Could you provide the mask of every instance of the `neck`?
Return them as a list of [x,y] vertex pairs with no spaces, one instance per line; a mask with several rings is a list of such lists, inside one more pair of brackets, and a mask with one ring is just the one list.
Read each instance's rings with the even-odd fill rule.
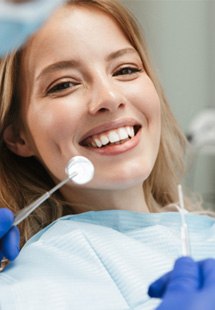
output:
[[150,212],[146,204],[143,190],[142,186],[138,186],[140,187],[136,187],[123,190],[111,191],[113,190],[92,190],[94,189],[86,190],[87,189],[81,190],[80,188],[74,191],[70,189],[63,189],[62,193],[65,199],[70,202],[73,207],[73,210],[78,213],[95,210],[127,210],[139,212]]

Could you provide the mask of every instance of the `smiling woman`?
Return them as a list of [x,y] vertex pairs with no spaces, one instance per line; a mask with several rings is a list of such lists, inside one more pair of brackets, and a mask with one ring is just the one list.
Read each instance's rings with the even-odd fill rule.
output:
[[[46,23],[26,44],[21,50],[8,56],[1,64],[2,75],[6,77],[2,80],[1,127],[2,152],[1,167],[5,180],[10,179],[10,189],[6,186],[2,188],[4,205],[15,211],[27,204],[56,182],[64,179],[64,167],[71,156],[80,154],[89,158],[95,165],[95,178],[83,188],[77,188],[70,184],[64,187],[54,198],[47,202],[50,208],[38,210],[29,221],[33,222],[30,226],[27,219],[21,228],[22,236],[28,237],[41,227],[62,214],[101,209],[100,197],[104,196],[102,209],[130,209],[138,211],[157,211],[168,204],[177,200],[177,187],[182,171],[185,140],[171,113],[158,83],[151,69],[146,50],[136,26],[128,13],[118,2],[100,1],[70,1],[70,3],[57,10]],[[15,182],[11,181],[10,171],[16,171]],[[12,72],[16,74],[8,85]],[[20,183],[23,189],[20,194]]]
[[[5,57],[0,63],[0,153],[0,169],[1,173],[0,204],[15,213],[48,190],[57,183],[65,179],[65,167],[70,158],[77,155],[84,156],[91,160],[95,168],[95,177],[88,183],[78,187],[70,181],[30,216],[20,227],[22,245],[36,232],[62,215],[68,215],[35,236],[20,253],[20,262],[44,233],[44,242],[52,242],[58,238],[54,247],[67,244],[65,251],[73,250],[81,253],[91,245],[93,249],[92,262],[103,254],[99,239],[103,234],[107,247],[116,239],[112,254],[122,245],[120,261],[124,261],[126,256],[130,264],[134,256],[137,258],[148,250],[144,248],[138,251],[135,240],[126,242],[118,235],[133,229],[125,227],[130,220],[134,224],[135,230],[141,228],[152,219],[153,225],[159,222],[159,214],[154,217],[151,213],[165,211],[166,207],[178,200],[177,187],[183,175],[183,163],[186,141],[171,112],[161,88],[151,68],[146,48],[133,18],[116,0],[71,0],[54,12],[42,27],[18,50]],[[29,259],[34,265],[38,261],[37,253],[48,256],[43,261],[52,261],[52,268],[56,270],[55,260],[62,255],[53,255],[51,248],[47,255],[40,249]],[[73,252],[68,254],[72,262],[68,268],[75,279],[75,272],[72,268],[78,265],[80,261]],[[95,307],[91,309],[126,309],[123,303],[119,306]],[[130,310],[143,299],[138,297],[135,301],[126,301]],[[85,309],[84,305],[73,300],[74,309]],[[168,215],[162,216],[161,223],[166,221],[166,230],[170,224]],[[191,210],[196,208],[186,197],[186,208]],[[91,223],[88,230],[83,224],[83,231],[81,221]],[[155,238],[157,241],[152,252],[160,245],[160,239]],[[89,266],[85,266],[87,275],[93,271]],[[130,245],[136,255],[128,255]],[[107,266],[110,258],[105,252],[104,265],[107,258]],[[140,270],[151,262],[140,264]],[[151,274],[147,279],[147,285],[152,279]],[[81,277],[79,273],[77,280],[79,286]],[[143,278],[147,273],[147,267],[142,274]],[[177,216],[170,221],[177,223]],[[35,286],[30,292],[38,291]],[[169,237],[179,232],[169,233]],[[60,266],[68,266],[62,261]],[[104,289],[101,293],[105,301]],[[86,251],[84,261],[89,255]],[[69,299],[72,291],[68,289]],[[104,284],[109,281],[105,276]],[[62,305],[57,309],[66,309]],[[79,214],[72,218],[71,214]],[[92,210],[101,212],[91,213]],[[93,241],[97,242],[93,248]]]

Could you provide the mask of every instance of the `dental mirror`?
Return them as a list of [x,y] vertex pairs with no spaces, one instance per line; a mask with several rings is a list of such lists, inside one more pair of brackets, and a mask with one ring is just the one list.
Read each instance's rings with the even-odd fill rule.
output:
[[65,171],[69,178],[73,177],[72,178],[73,182],[80,185],[88,182],[93,178],[94,172],[94,167],[92,163],[86,158],[82,156],[78,156],[74,157],[70,160],[69,161],[65,169]]
[[65,171],[68,177],[62,181],[49,191],[44,194],[32,203],[21,210],[15,215],[14,225],[17,225],[30,215],[30,214],[46,200],[56,191],[64,185],[69,181],[72,180],[73,182],[77,184],[82,185],[88,182],[93,178],[94,172],[94,167],[91,161],[85,157],[81,156],[76,156],[72,158],[71,158],[68,163],[65,169]]

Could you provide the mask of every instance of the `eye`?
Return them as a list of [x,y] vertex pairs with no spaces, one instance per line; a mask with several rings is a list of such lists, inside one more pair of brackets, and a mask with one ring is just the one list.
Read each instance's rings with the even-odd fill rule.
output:
[[78,84],[70,81],[65,81],[60,83],[59,83],[55,85],[49,89],[48,88],[47,94],[51,94],[55,93],[62,92],[73,87],[77,85]]
[[142,71],[143,70],[136,67],[124,67],[116,71],[113,75],[114,76],[127,75],[131,75]]

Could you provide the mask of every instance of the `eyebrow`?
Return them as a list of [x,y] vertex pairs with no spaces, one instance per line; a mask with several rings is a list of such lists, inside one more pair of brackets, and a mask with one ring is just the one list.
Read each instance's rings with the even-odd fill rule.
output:
[[39,80],[42,76],[53,73],[59,70],[67,69],[75,67],[80,65],[78,61],[72,60],[65,60],[61,61],[51,64],[46,67],[40,72],[36,78],[36,80]]
[[[79,66],[80,66],[80,62],[75,60],[63,60],[49,65],[42,70],[38,75],[36,78],[36,81],[40,79],[43,76],[56,72],[56,71],[61,70],[73,68]],[[137,54],[137,51],[132,47],[128,47],[130,48],[126,48],[119,50],[115,51],[108,55],[106,59],[108,61],[118,58],[126,54]]]
[[107,56],[107,61],[109,61],[120,57],[126,54],[138,54],[136,50],[132,47],[127,47],[129,48],[126,48],[119,50],[116,51],[111,53],[111,54]]

